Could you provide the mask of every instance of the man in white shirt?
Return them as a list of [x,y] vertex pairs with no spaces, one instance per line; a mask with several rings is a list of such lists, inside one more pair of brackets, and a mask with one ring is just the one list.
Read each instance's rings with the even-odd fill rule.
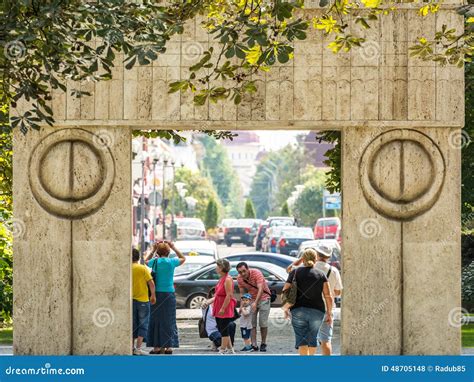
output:
[[[329,248],[324,246],[318,246],[316,249],[318,255],[316,263],[314,267],[324,273],[328,279],[331,293],[333,300],[333,307],[335,307],[334,298],[341,295],[342,288],[342,280],[338,269],[328,263],[333,251]],[[324,320],[318,332],[318,340],[321,344],[322,355],[332,355],[332,350],[331,341],[333,333],[333,323],[329,324]]]
[[[333,300],[333,307],[335,307],[334,298],[341,295],[342,288],[342,280],[338,269],[328,263],[333,251],[329,248],[323,245],[314,248],[318,254],[317,261],[314,267],[325,274],[329,282],[330,290]],[[333,333],[333,323],[329,324],[324,320],[318,332],[318,341],[321,345],[322,355],[332,355],[332,350],[331,341]],[[301,265],[302,259],[300,258],[294,262],[288,267],[287,271],[290,272],[292,268]]]

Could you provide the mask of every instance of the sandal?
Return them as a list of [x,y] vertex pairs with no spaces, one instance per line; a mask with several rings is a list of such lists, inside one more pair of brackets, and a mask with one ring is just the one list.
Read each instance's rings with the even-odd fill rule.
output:
[[151,350],[150,350],[149,354],[153,355],[154,354],[161,354],[161,350],[159,351],[154,351],[153,349]]
[[171,349],[166,349],[164,352],[164,354],[170,355],[173,354],[173,350]]

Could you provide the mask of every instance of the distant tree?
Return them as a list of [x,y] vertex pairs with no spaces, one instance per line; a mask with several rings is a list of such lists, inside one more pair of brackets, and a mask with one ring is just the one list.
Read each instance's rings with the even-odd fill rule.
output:
[[209,176],[222,203],[226,209],[227,215],[234,217],[240,217],[242,209],[241,189],[237,174],[235,172],[228,157],[225,147],[217,142],[214,138],[207,135],[202,135],[199,139],[205,150],[201,165],[203,172]]
[[252,182],[250,196],[254,204],[258,218],[264,218],[273,213],[279,214],[283,204],[291,195],[296,185],[303,181],[303,175],[308,165],[308,159],[304,157],[302,147],[289,145],[279,150],[268,153],[257,166],[257,170]]
[[290,216],[290,213],[288,204],[285,200],[285,202],[282,207],[281,212],[281,216]]
[[[186,196],[191,196],[197,200],[195,211],[193,215],[205,221],[206,217],[206,213],[209,201],[213,199],[218,207],[218,211],[222,209],[222,205],[220,204],[219,199],[209,179],[205,177],[198,171],[193,171],[187,168],[180,168],[176,170],[175,178],[175,182],[183,182],[187,191]],[[187,212],[186,204],[184,199],[175,194],[175,200],[174,209],[178,214],[180,211]],[[167,195],[171,195],[171,189],[167,191]]]
[[[304,188],[296,200],[292,208],[292,213],[298,220],[301,225],[308,226],[313,226],[318,218],[322,217],[322,194],[326,178],[326,173],[313,167],[308,167],[302,177],[304,186]],[[333,211],[328,211],[328,215],[331,215]]]
[[207,205],[204,223],[205,223],[206,229],[209,229],[217,227],[218,221],[218,207],[216,201],[212,198],[211,198],[208,203]]
[[244,216],[246,218],[254,219],[256,216],[256,214],[254,206],[251,200],[249,199],[246,200]]

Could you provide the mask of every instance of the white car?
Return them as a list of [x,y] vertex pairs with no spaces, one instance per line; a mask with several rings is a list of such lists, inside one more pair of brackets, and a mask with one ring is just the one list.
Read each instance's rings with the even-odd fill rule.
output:
[[175,269],[174,277],[187,275],[192,273],[196,271],[209,264],[209,260],[208,256],[187,256],[184,264],[176,268]]
[[219,258],[218,253],[217,245],[214,241],[204,240],[179,240],[175,242],[176,248],[182,252],[185,256],[192,257],[198,257],[202,259],[206,264],[215,261]]
[[201,219],[195,218],[179,218],[175,220],[177,231],[177,240],[200,240],[198,239],[205,240],[206,238],[206,230],[204,224]]

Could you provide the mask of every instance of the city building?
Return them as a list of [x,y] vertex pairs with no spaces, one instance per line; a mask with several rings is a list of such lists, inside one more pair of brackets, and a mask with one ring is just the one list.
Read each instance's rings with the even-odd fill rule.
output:
[[248,196],[251,186],[252,180],[256,171],[257,161],[257,157],[262,149],[259,136],[254,131],[239,131],[237,136],[231,141],[226,139],[223,143],[225,146],[232,166],[239,178],[241,185],[244,197]]

